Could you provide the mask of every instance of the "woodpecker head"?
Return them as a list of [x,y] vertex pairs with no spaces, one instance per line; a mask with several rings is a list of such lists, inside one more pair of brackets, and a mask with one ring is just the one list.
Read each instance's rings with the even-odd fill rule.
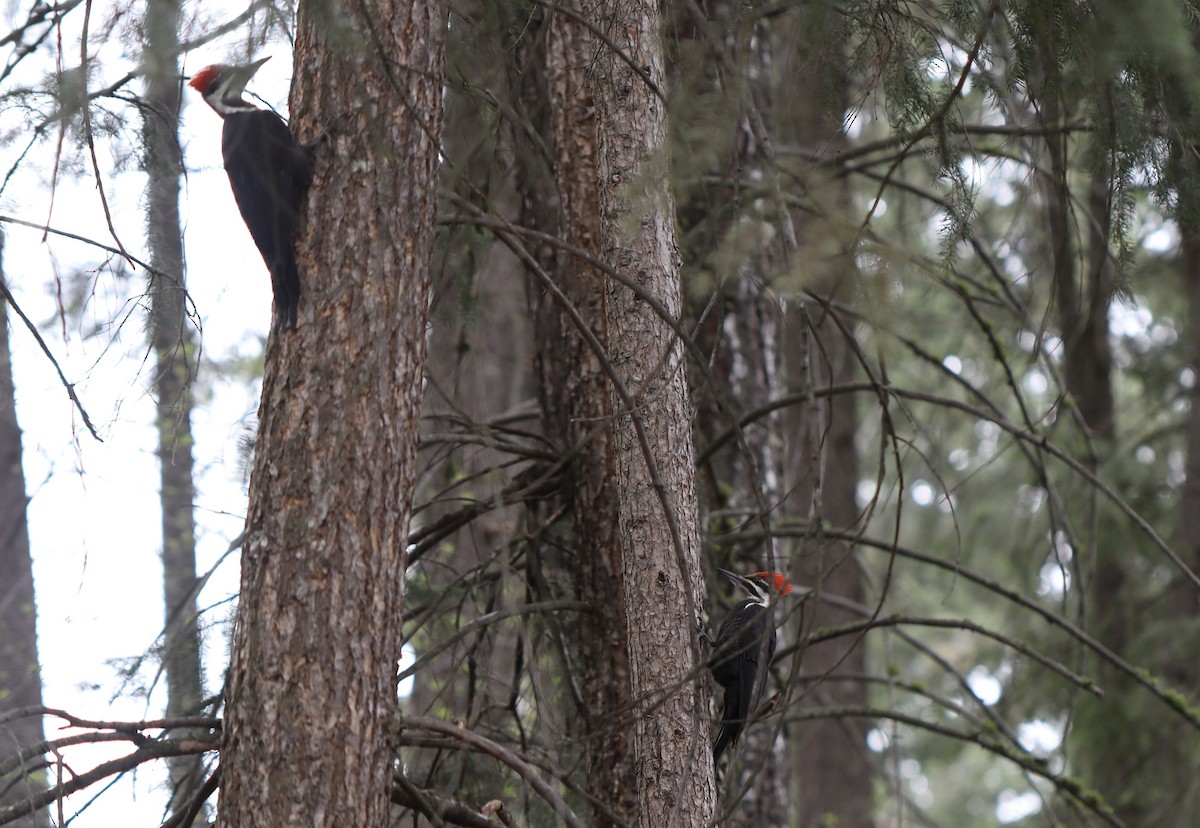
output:
[[772,588],[778,592],[780,596],[787,595],[792,591],[793,585],[782,573],[765,571],[744,576],[722,569],[717,570],[735,583],[751,600],[763,606],[768,605]]
[[229,114],[257,109],[254,105],[244,100],[242,96],[246,86],[256,72],[269,58],[269,56],[246,65],[235,65],[217,64],[208,66],[196,73],[189,82],[189,86],[197,90],[214,110],[224,117]]

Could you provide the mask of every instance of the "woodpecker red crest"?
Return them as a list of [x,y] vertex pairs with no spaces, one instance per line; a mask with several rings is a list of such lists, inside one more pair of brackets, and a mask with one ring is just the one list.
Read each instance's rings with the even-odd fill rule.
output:
[[769,583],[773,583],[774,588],[781,596],[790,594],[793,589],[793,584],[780,572],[761,571],[756,573],[750,577],[760,578]]
[[188,85],[204,96],[206,91],[219,72],[219,67],[215,65],[211,65],[201,70],[193,76]]

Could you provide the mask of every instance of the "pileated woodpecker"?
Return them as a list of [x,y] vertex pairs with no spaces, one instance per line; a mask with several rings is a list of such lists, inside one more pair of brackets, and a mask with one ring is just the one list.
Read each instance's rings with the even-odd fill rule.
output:
[[769,601],[772,588],[782,595],[790,594],[793,586],[782,573],[774,572],[758,572],[746,577],[723,569],[717,570],[733,582],[748,596],[730,610],[720,627],[709,664],[717,683],[724,688],[724,703],[720,730],[714,746],[714,765],[718,762],[726,747],[736,742],[765,690],[768,671],[776,648],[775,624]]
[[267,57],[244,66],[218,64],[205,67],[188,82],[223,119],[222,150],[224,164],[238,208],[270,272],[274,296],[276,324],[295,326],[300,285],[292,235],[301,201],[310,179],[309,151],[295,140],[287,124],[274,112],[260,109],[243,99],[244,88]]

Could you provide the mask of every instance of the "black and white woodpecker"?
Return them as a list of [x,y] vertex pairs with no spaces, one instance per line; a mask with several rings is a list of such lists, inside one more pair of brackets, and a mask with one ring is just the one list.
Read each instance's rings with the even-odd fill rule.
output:
[[244,88],[268,57],[246,65],[210,65],[199,72],[188,82],[223,119],[222,144],[223,161],[237,206],[270,272],[274,296],[275,324],[294,328],[300,292],[300,281],[295,255],[293,233],[302,199],[310,179],[310,150],[297,142],[285,121],[273,111],[260,109],[243,98]]
[[771,603],[772,589],[781,596],[790,594],[794,586],[780,572],[760,572],[745,576],[722,569],[717,570],[729,579],[747,596],[732,608],[720,626],[709,663],[716,682],[724,689],[724,702],[720,729],[714,747],[714,766],[718,763],[725,749],[736,742],[765,691],[768,673],[776,647],[775,627]]

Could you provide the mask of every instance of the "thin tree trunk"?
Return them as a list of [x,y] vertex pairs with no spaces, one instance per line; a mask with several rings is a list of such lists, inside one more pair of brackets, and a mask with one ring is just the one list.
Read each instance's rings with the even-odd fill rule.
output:
[[[856,501],[859,463],[854,439],[859,425],[854,395],[842,394],[789,411],[785,435],[798,435],[786,466],[795,476],[790,483],[792,510],[806,517],[813,530],[796,554],[795,580],[817,590],[817,600],[806,614],[806,630],[832,627],[859,619],[848,611],[821,599],[826,594],[861,603],[864,598],[864,576],[852,546],[826,538],[820,529],[827,525],[838,531],[856,531],[861,516]],[[788,747],[791,757],[793,825],[837,824],[840,828],[869,828],[872,824],[872,770],[866,747],[867,721],[818,719],[789,726]],[[785,139],[803,146],[822,146],[833,156],[845,142],[841,118],[847,106],[844,81],[845,47],[835,11],[816,5],[794,22],[794,30],[776,33],[791,47],[779,50],[791,57],[780,76],[808,78],[799,94],[782,99],[774,111]],[[857,276],[850,238],[841,228],[852,203],[845,179],[828,175],[822,165],[813,164],[802,172],[806,185],[806,210],[794,212],[799,245],[814,292],[843,303],[853,300]],[[817,392],[858,378],[848,322],[841,325],[819,302],[801,298],[788,326],[795,337],[787,357],[791,390]],[[800,707],[861,706],[867,703],[864,683],[838,680],[838,675],[866,672],[866,652],[861,640],[828,642],[803,649],[802,675],[818,679],[798,692]]]
[[[698,627],[704,587],[700,565],[692,419],[682,343],[649,301],[610,277],[605,282],[605,304],[612,365],[624,389],[613,389],[613,448],[623,562],[632,694],[638,707],[635,730],[635,769],[638,791],[637,822],[643,826],[702,826],[711,823],[715,806],[709,721],[710,690],[698,650]],[[599,244],[605,260],[628,277],[671,317],[678,320],[682,306],[674,204],[670,189],[670,164],[666,138],[665,79],[659,6],[654,0],[621,0],[592,10],[594,23],[613,40],[596,55],[592,87],[597,117],[600,219]]]
[[[15,395],[8,338],[7,303],[0,297],[0,573],[4,573],[0,595],[0,711],[42,705],[36,630],[36,607],[26,509],[27,500],[23,477],[21,434],[15,411]],[[28,716],[3,723],[0,727],[0,764],[29,746],[45,741],[41,716]],[[37,768],[40,758],[0,779],[0,807],[13,804],[48,787],[42,774]],[[49,824],[47,812],[42,808],[13,823],[18,828],[41,828]]]
[[[720,113],[688,123],[683,142],[717,147],[702,183],[692,183],[681,206],[681,224],[706,231],[692,233],[684,253],[688,272],[711,274],[718,282],[718,297],[698,296],[690,314],[704,321],[696,339],[702,352],[712,354],[706,395],[697,399],[700,443],[738,422],[741,415],[777,399],[782,394],[781,357],[782,326],[778,295],[769,287],[782,259],[776,200],[761,195],[777,174],[769,146],[773,126],[772,63],[770,29],[774,22],[753,16],[741,3],[718,0],[705,4],[706,18],[697,3],[686,6],[673,32],[680,45],[681,58],[672,65],[690,65],[682,55],[700,46],[704,59],[702,71],[678,72],[673,96],[684,101],[704,100],[704,111]],[[720,519],[705,518],[704,525],[756,524],[765,531],[761,545],[715,561],[719,566],[740,571],[785,570],[784,548],[770,535],[771,524],[777,519],[783,470],[782,414],[776,411],[741,427],[736,441],[707,460],[700,472],[702,507]],[[730,826],[786,825],[790,807],[787,796],[788,771],[777,717],[746,728],[735,750],[728,750],[726,770],[720,771],[722,808]]]
[[328,135],[320,147],[297,251],[304,287],[297,329],[274,334],[269,343],[243,558],[241,599],[230,675],[220,819],[225,826],[375,826],[387,824],[389,787],[395,755],[392,722],[397,705],[395,675],[400,653],[407,526],[411,508],[442,114],[444,11],[439,3],[369,1],[330,14],[323,3],[301,4],[297,28],[292,129],[303,140]]
[[[563,563],[576,597],[592,606],[575,624],[581,697],[580,711],[586,746],[588,791],[599,801],[592,814],[594,826],[613,826],[610,812],[627,822],[636,811],[632,725],[621,549],[611,436],[604,425],[612,420],[608,381],[597,353],[561,308],[540,290],[542,307],[535,317],[542,381],[543,412],[548,434],[562,449],[575,452],[565,478],[574,525],[573,554]],[[587,74],[593,41],[586,28],[566,13],[554,13],[548,20],[545,43],[545,83],[559,216],[541,220],[572,245],[600,258],[596,130]],[[601,346],[607,345],[602,274],[570,252],[550,251],[557,285]],[[582,13],[579,3],[568,3],[573,13]],[[549,198],[540,200],[539,205],[554,204]]]
[[[1200,571],[1200,376],[1189,391],[1190,403],[1186,426],[1186,480],[1181,488],[1179,508],[1179,532],[1182,539],[1181,557],[1196,571]],[[1180,265],[1189,303],[1187,334],[1191,344],[1191,366],[1194,374],[1200,375],[1200,234],[1185,228],[1182,233]],[[1200,616],[1200,594],[1183,578],[1177,578],[1178,582],[1170,594],[1172,610],[1178,619]],[[1188,663],[1185,669],[1182,661],[1175,669],[1182,669],[1183,677],[1190,678],[1196,672],[1194,664]]]
[[[194,479],[193,444],[190,419],[193,403],[191,385],[196,368],[193,342],[185,315],[186,298],[179,202],[179,183],[182,167],[177,133],[181,90],[177,63],[180,4],[175,0],[151,0],[146,6],[143,63],[147,84],[146,105],[143,115],[144,166],[148,176],[147,225],[151,263],[157,272],[150,274],[151,334],[156,366],[154,384],[161,482],[162,546],[165,625],[163,660],[168,692],[166,716],[197,715],[203,693],[195,588]],[[174,757],[169,762],[171,790],[170,812],[174,814],[203,782],[202,756]]]

